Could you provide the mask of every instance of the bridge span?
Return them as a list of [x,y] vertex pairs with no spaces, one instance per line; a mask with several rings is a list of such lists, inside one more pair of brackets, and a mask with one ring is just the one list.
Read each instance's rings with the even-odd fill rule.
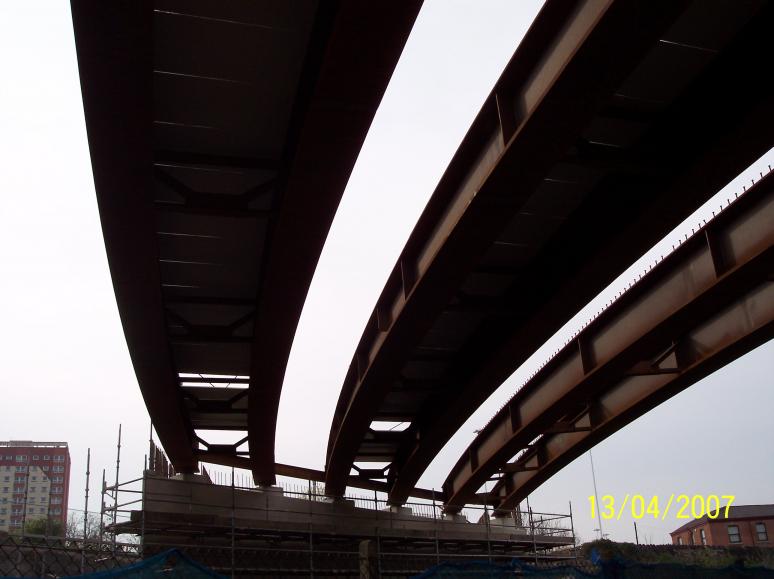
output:
[[[200,460],[242,464],[246,458],[257,482],[270,485],[275,480],[274,433],[280,391],[294,332],[319,254],[355,160],[418,11],[421,0],[376,3],[347,0],[284,2],[214,2],[171,0],[104,2],[100,0],[72,0],[72,14],[93,172],[108,260],[124,331],[139,385],[158,436],[178,472],[193,472]],[[235,432],[234,444],[219,444],[204,433],[211,430]]]
[[[363,480],[387,481],[391,504],[403,504],[434,457],[477,407],[541,345],[614,278],[774,143],[773,95],[758,65],[761,54],[771,54],[774,5],[764,2],[687,1],[642,3],[628,0],[561,2],[547,1],[482,108],[437,187],[390,276],[363,333],[345,379],[330,432],[326,471],[326,493],[340,496],[353,475]],[[456,476],[449,488],[455,501],[474,498],[474,482],[459,488]],[[379,430],[378,420],[410,423],[403,432]],[[377,469],[368,463],[387,463]]]
[[496,509],[510,509],[559,470],[606,437],[710,373],[774,337],[774,173],[769,174],[663,260],[584,329],[514,395],[476,437],[452,469],[443,486],[447,511],[457,511],[489,480],[497,481],[486,502],[492,501]]
[[[494,87],[438,185],[389,278],[353,356],[331,426],[325,473],[275,463],[274,442],[279,394],[294,333],[322,245],[358,153],[421,4],[419,0],[373,4],[353,0],[226,4],[176,0],[105,3],[98,0],[72,0],[72,12],[94,181],[110,269],[124,331],[139,385],[158,436],[178,472],[195,472],[199,460],[251,469],[258,485],[272,485],[278,473],[325,480],[327,494],[340,497],[348,485],[386,492],[391,505],[403,504],[410,495],[444,500],[451,511],[464,502],[491,502],[505,510],[583,450],[715,368],[771,336],[770,312],[759,304],[770,297],[770,245],[759,255],[750,226],[761,214],[770,219],[771,204],[745,209],[768,195],[770,177],[705,230],[706,248],[695,237],[668,260],[680,279],[672,282],[663,264],[583,335],[575,352],[565,350],[498,415],[455,466],[441,495],[415,485],[431,461],[477,407],[536,349],[633,261],[774,144],[774,93],[759,65],[761,55],[773,53],[774,4],[761,0],[675,0],[667,3],[630,0],[548,0]],[[581,370],[567,391],[551,386],[551,369],[566,362]],[[661,320],[657,326],[618,324],[616,315],[630,305],[638,316]],[[622,352],[604,350],[601,344],[622,327],[634,332]],[[660,311],[648,301],[666,293],[676,310]],[[379,430],[378,420],[409,423],[404,432]],[[478,486],[493,476],[498,480],[494,495],[480,496]],[[209,430],[233,434],[229,445],[209,438]],[[527,396],[534,389],[555,397]]]

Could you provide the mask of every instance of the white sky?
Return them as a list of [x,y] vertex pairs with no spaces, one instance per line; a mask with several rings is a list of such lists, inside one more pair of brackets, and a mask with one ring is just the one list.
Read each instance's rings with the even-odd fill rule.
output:
[[[114,478],[117,423],[123,423],[122,480],[139,475],[147,443],[149,421],[133,373],[116,308],[99,223],[84,125],[69,6],[65,1],[0,2],[0,51],[4,73],[0,88],[0,360],[3,396],[0,405],[0,439],[67,440],[73,457],[70,506],[82,509],[86,447],[92,447],[92,489],[98,488],[102,467]],[[280,407],[277,442],[277,460],[322,469],[330,421],[347,366],[374,303],[410,231],[467,128],[535,14],[540,1],[428,0],[423,8],[356,165],[317,270],[294,343]],[[736,494],[738,504],[774,502],[774,428],[770,416],[774,395],[774,344],[769,343],[697,384],[597,446],[593,451],[600,495]],[[507,382],[452,439],[420,482],[425,487],[439,487],[446,472],[480,427],[565,337],[600,307],[595,302]],[[562,471],[530,497],[534,510],[565,512],[572,499],[576,526],[584,540],[592,538],[596,522],[590,519],[587,497],[593,492],[587,454]],[[682,523],[672,519],[665,522],[639,521],[640,537],[664,543],[667,532]],[[615,540],[634,540],[631,517],[603,525]],[[598,299],[604,303],[643,268],[640,263]],[[774,160],[771,151],[752,170],[754,175]],[[721,195],[725,199],[741,188],[740,182]],[[92,493],[91,508],[99,503]]]

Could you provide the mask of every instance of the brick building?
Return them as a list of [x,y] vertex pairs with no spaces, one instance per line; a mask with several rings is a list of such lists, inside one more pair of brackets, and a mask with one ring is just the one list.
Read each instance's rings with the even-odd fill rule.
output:
[[71,461],[67,442],[0,441],[0,531],[19,532],[27,521],[48,517],[52,519],[61,521],[63,529],[66,525]]
[[674,545],[741,546],[750,546],[769,547],[774,546],[774,541],[771,536],[774,531],[774,504],[767,505],[743,505],[730,507],[728,517],[724,518],[725,508],[721,509],[718,518],[712,519],[705,515],[701,518],[692,520],[670,533]]

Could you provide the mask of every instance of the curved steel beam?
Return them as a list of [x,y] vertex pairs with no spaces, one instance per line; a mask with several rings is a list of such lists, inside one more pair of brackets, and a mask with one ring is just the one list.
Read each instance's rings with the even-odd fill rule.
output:
[[[641,4],[624,1],[607,2],[547,3],[474,122],[414,230],[381,295],[361,339],[343,385],[329,437],[326,492],[339,495],[355,460],[389,461],[390,502],[399,505],[449,438],[471,414],[536,348],[621,271],[771,145],[772,113],[766,90],[739,91],[736,82],[747,80],[752,63],[736,59],[756,52],[766,35],[739,33],[759,5],[745,5],[730,21],[728,34],[697,63],[688,82],[685,74],[671,77],[668,83],[652,73],[664,56],[662,38],[681,38],[706,11],[701,3]],[[412,421],[399,444],[372,445],[366,437],[372,420]],[[472,297],[470,288],[483,278],[506,280],[508,286]],[[433,379],[411,377],[410,372],[433,365],[443,367]],[[657,106],[626,96],[650,91],[663,97]],[[475,319],[475,330],[452,324],[455,317]],[[502,237],[520,219],[516,244]],[[730,37],[736,41],[730,56],[722,50]],[[490,265],[507,254],[508,267]],[[620,127],[645,127],[643,135]],[[608,136],[615,146],[601,146]]]
[[[736,89],[755,73],[756,56],[770,46],[766,23],[772,21],[772,9],[759,10],[755,19],[750,16],[763,6],[750,4],[722,14],[724,35],[739,29],[735,42],[718,49],[717,57],[652,127],[648,137],[626,154],[599,157],[579,146],[578,165],[597,167],[612,176],[629,174],[629,179],[617,184],[608,176],[605,181],[612,196],[603,195],[584,203],[568,228],[541,252],[542,267],[534,266],[521,273],[536,289],[518,288],[506,295],[513,305],[496,322],[490,314],[487,326],[472,339],[473,347],[466,350],[441,393],[427,401],[417,419],[417,437],[405,440],[395,457],[390,502],[400,503],[438,453],[476,408],[542,343],[599,291],[678,223],[770,147],[774,133],[774,110],[767,104],[774,95],[764,84],[755,83],[745,95]],[[693,2],[664,35],[672,39],[681,30],[707,22],[705,6]],[[627,191],[628,209],[616,203],[621,191]],[[638,197],[646,199],[635,209]],[[715,123],[708,125],[706,119],[712,117]],[[659,42],[653,51],[658,51],[663,43]],[[663,88],[668,81],[658,79]]]
[[[343,386],[334,417],[328,445],[326,494],[341,495],[359,446],[401,363],[463,280],[467,272],[560,155],[573,142],[598,105],[598,100],[610,95],[630,67],[681,6],[644,10],[641,34],[629,34],[631,28],[620,25],[632,15],[633,3],[621,2],[550,2],[541,12],[478,115],[417,224],[386,285],[359,344]],[[614,59],[609,58],[612,37],[623,42],[624,47]],[[592,63],[610,69],[604,77],[587,74]],[[570,92],[577,97],[574,108],[566,106]],[[505,195],[516,182],[521,185],[509,199]],[[500,160],[520,157],[521,163],[507,163]]]
[[709,373],[774,336],[774,176],[772,172],[654,268],[588,326],[513,396],[474,440],[451,471],[444,485],[448,511],[460,510],[479,488],[499,471],[501,477],[492,493],[500,509],[510,509],[549,477],[593,445]]
[[[308,286],[334,214],[365,136],[419,9],[422,0],[364,3],[352,0],[241,4],[150,2],[72,0],[72,11],[100,216],[119,310],[141,391],[164,448],[178,472],[194,471],[201,439],[194,430],[247,430],[255,479],[266,485],[274,481],[274,429],[284,370]],[[197,381],[224,384],[249,382],[249,388],[237,397],[189,387]],[[245,457],[231,448],[234,458]]]
[[82,0],[72,0],[71,6],[87,130],[96,192],[106,251],[118,307],[130,355],[145,403],[161,442],[178,472],[192,472],[195,468],[193,429],[185,413],[167,336],[159,270],[153,199],[147,192],[153,189],[153,157],[152,134],[153,108],[153,1],[106,2]]
[[276,418],[286,366],[302,307],[329,228],[361,147],[421,5],[421,0],[397,2],[362,2],[358,0],[343,0],[331,25],[330,41],[321,45],[313,56],[325,63],[315,83],[306,89],[310,92],[307,112],[298,118],[299,128],[286,185],[275,223],[256,312],[248,405],[249,443],[254,479],[261,484],[274,484]]

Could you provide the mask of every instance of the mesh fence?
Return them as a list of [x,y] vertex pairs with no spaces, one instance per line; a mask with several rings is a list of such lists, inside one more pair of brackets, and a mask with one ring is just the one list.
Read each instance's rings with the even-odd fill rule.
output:
[[33,578],[87,577],[91,579],[120,577],[128,579],[141,579],[160,576],[199,579],[223,577],[199,563],[177,549],[171,549],[142,560],[136,545],[102,545],[72,541],[64,539],[36,537],[8,537],[0,541],[0,579],[26,577]]
[[583,569],[583,563],[571,566],[567,565],[537,566],[530,565],[515,559],[507,563],[497,564],[484,561],[469,561],[456,563],[450,562],[445,562],[429,569],[415,578],[418,579],[447,577],[451,578],[462,577],[477,577],[498,579],[522,576],[535,577],[549,577],[555,579],[573,579],[585,577],[604,577],[598,567],[591,565],[589,569]]
[[318,550],[313,553],[299,549],[237,548],[201,545],[169,550],[158,545],[145,545],[145,559],[141,557],[139,545],[83,542],[56,538],[28,537],[5,537],[0,540],[0,578],[13,577],[55,578],[84,576],[91,579],[121,577],[132,579],[151,577],[190,577],[194,579],[231,576],[236,577],[314,577],[318,579],[332,577],[430,578],[441,577],[543,577],[557,579],[576,579],[588,577],[626,579],[679,577],[719,579],[737,577],[757,577],[774,579],[774,569],[737,564],[725,567],[716,567],[671,563],[644,563],[630,561],[619,557],[594,564],[584,559],[572,562],[546,561],[535,564],[505,557],[493,558],[493,562],[461,557],[449,561],[449,555],[421,555],[410,550],[400,553],[363,553],[339,544],[338,550]]
[[140,557],[137,545],[122,545],[114,547],[109,544],[100,545],[96,542],[75,541],[52,537],[20,537],[8,536],[0,539],[0,577],[55,577],[78,576],[89,572],[106,571],[130,565],[138,561]]
[[442,563],[416,576],[416,579],[426,579],[446,577],[453,578],[461,577],[506,578],[521,577],[563,579],[578,579],[592,577],[607,579],[674,578],[700,578],[715,579],[738,578],[765,578],[774,579],[774,569],[736,565],[720,568],[712,568],[700,566],[674,564],[670,563],[648,564],[617,559],[603,562],[589,568],[576,565],[567,565],[546,567],[529,565],[518,560],[514,560],[507,564],[494,564],[482,561],[458,563]]
[[138,579],[156,579],[160,576],[171,578],[209,579],[214,578],[222,579],[222,576],[203,566],[176,549],[172,549],[165,552],[125,567],[83,575],[79,576],[90,579],[113,578]]

